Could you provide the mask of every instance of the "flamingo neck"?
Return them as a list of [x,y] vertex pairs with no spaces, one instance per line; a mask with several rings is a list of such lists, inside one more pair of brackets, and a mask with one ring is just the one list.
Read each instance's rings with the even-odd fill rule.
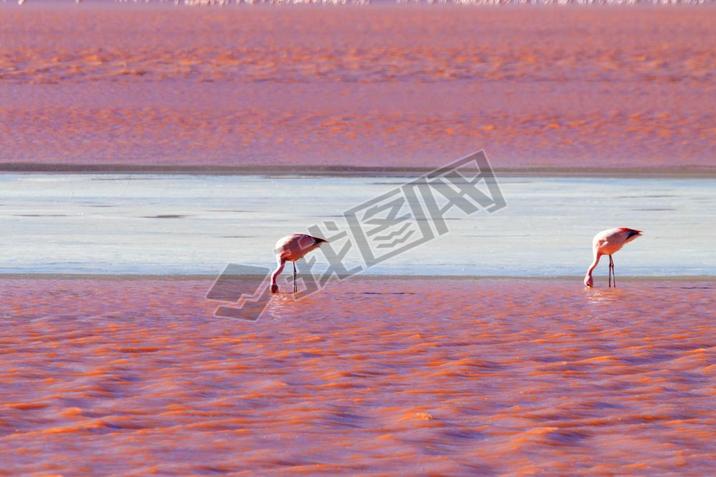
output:
[[598,264],[602,255],[599,253],[595,253],[595,256],[593,261],[589,267],[586,274],[588,277],[592,277],[592,274],[594,270]]
[[281,259],[278,264],[276,269],[272,272],[271,277],[271,285],[274,286],[276,285],[277,279],[283,270],[285,266],[286,261]]

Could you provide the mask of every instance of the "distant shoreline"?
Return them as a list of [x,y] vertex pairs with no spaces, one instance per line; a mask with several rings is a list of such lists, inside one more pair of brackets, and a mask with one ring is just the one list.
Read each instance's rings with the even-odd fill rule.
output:
[[146,0],[133,2],[113,0],[67,0],[60,2],[53,0],[26,0],[19,6],[17,0],[0,0],[0,7],[6,6],[26,8],[30,7],[61,8],[67,5],[77,8],[96,7],[116,7],[124,9],[157,8],[169,9],[190,8],[273,8],[277,7],[306,8],[329,7],[333,8],[368,7],[396,7],[400,8],[421,7],[437,8],[456,7],[513,8],[517,7],[526,8],[571,8],[611,8],[620,7],[625,8],[698,7],[702,8],[716,5],[715,0],[671,0],[667,2],[660,0],[569,0],[565,3],[554,0],[447,0],[441,1],[419,0],[313,0],[309,2],[298,0],[255,0],[251,2],[244,0],[156,0]]
[[[416,177],[436,169],[432,167],[373,167],[351,166],[317,166],[301,165],[285,166],[281,165],[265,166],[217,166],[181,165],[102,164],[88,165],[84,164],[36,163],[0,163],[0,173],[45,173],[68,174],[156,174],[179,175],[241,175],[335,177]],[[711,179],[716,178],[716,166],[687,166],[660,168],[602,168],[586,167],[582,168],[546,167],[536,167],[494,168],[495,174],[505,177],[604,177],[627,178],[678,178]]]

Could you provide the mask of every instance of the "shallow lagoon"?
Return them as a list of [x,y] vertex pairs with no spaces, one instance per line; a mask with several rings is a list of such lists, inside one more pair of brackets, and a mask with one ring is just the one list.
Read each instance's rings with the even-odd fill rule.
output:
[[[57,174],[4,174],[0,176],[0,273],[180,274],[216,274],[228,263],[273,266],[272,246],[279,237],[331,219],[342,225],[344,212],[409,180],[401,177],[336,177],[328,181],[319,177],[281,177],[237,175]],[[712,244],[716,212],[716,179],[584,178],[507,177],[499,181],[508,206],[496,213],[450,214],[447,234],[369,269],[368,274],[387,275],[547,276],[581,275],[591,259],[591,238],[598,230],[622,225],[644,230],[645,235],[615,257],[618,276],[678,276],[715,275],[716,255]],[[607,271],[604,263],[597,276]],[[348,262],[359,259],[348,255]]]

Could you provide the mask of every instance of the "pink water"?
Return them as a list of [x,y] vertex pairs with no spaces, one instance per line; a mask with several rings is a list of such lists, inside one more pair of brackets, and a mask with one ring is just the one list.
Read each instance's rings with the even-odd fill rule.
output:
[[298,303],[285,294],[274,298],[265,317],[256,323],[211,318],[213,305],[202,299],[211,279],[112,278],[65,279],[5,277],[0,282],[0,475],[201,475],[216,474],[249,475],[338,474],[487,475],[708,475],[716,472],[716,346],[714,284],[712,280],[620,280],[621,289],[582,289],[579,279],[364,279],[348,281]]
[[296,8],[245,8],[207,9],[73,5],[51,7],[29,3],[23,7],[0,7],[0,162],[227,166],[268,165],[433,166],[485,147],[495,167],[596,167],[659,168],[715,165],[716,123],[713,100],[716,95],[716,8],[511,8],[495,9],[446,7]]

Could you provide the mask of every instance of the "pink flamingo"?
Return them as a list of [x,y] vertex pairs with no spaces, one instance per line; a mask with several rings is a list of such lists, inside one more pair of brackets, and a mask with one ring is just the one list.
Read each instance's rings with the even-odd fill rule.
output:
[[283,270],[285,266],[286,261],[291,261],[293,265],[293,278],[294,294],[297,290],[296,279],[296,269],[295,262],[303,257],[308,253],[319,247],[322,243],[327,242],[325,239],[319,238],[304,234],[293,234],[282,238],[276,243],[275,247],[277,263],[277,267],[271,275],[271,290],[273,294],[279,291],[277,283],[277,279]]
[[609,287],[612,287],[612,276],[615,289],[616,287],[616,281],[614,269],[614,263],[612,255],[618,251],[626,244],[634,240],[642,234],[641,231],[625,227],[616,228],[605,230],[596,234],[593,239],[593,247],[594,259],[587,271],[584,281],[585,286],[589,287],[593,287],[593,281],[592,274],[602,255],[609,255]]

